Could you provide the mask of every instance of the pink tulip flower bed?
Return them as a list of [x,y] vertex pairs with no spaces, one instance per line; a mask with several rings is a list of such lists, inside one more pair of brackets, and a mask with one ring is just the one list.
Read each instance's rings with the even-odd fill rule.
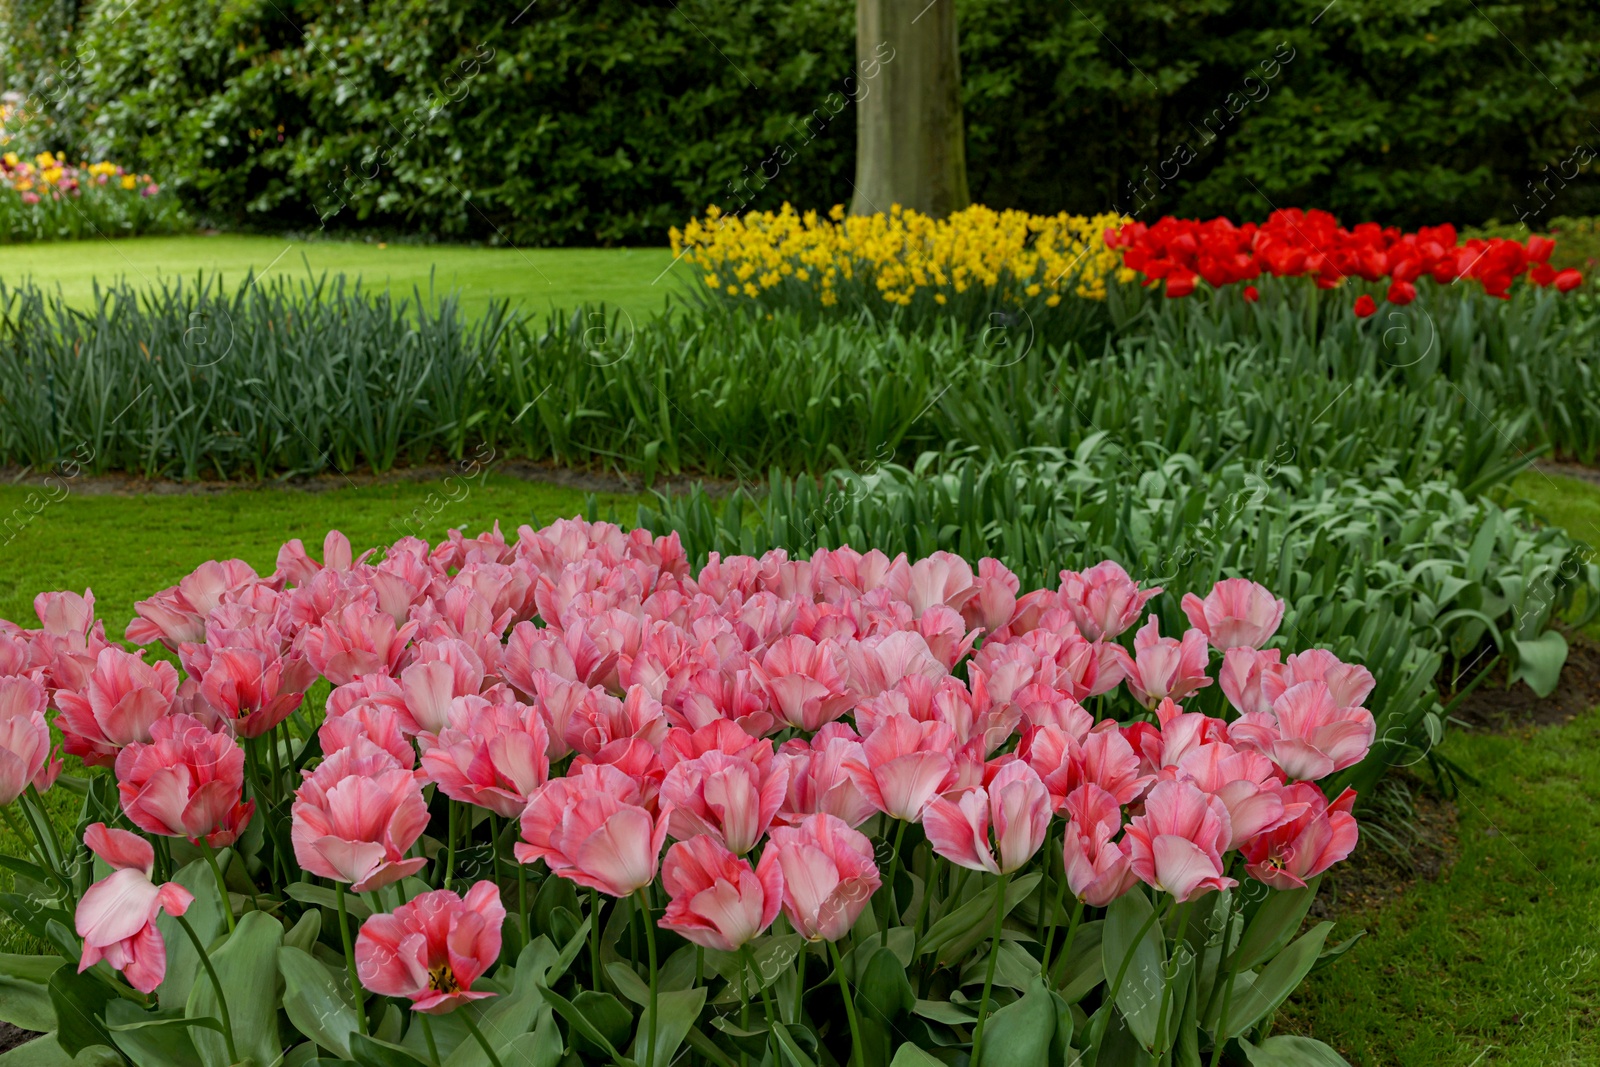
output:
[[[1025,592],[1002,563],[838,550],[716,559],[693,574],[678,539],[575,520],[433,545],[411,538],[357,559],[343,535],[329,534],[320,563],[292,540],[265,578],[240,561],[211,562],[140,604],[126,639],[173,653],[179,666],[108,642],[89,593],[41,593],[38,630],[0,622],[0,813],[33,853],[6,861],[17,883],[0,907],[62,959],[33,971],[59,1012],[72,1006],[93,1024],[65,1021],[54,1037],[68,1053],[96,1044],[128,1063],[600,1064],[922,1064],[1343,1063],[1310,1037],[1267,1034],[1273,1014],[1313,965],[1337,955],[1326,922],[1301,931],[1319,876],[1357,843],[1350,790],[1329,801],[1316,782],[1362,760],[1374,738],[1370,673],[1318,649],[1282,649],[1283,601],[1237,578],[1180,600],[1189,628],[1164,636],[1145,589],[1113,562],[1061,574],[1060,588]],[[83,795],[75,836],[63,844],[40,795],[54,788]],[[51,724],[86,774],[62,776]]]

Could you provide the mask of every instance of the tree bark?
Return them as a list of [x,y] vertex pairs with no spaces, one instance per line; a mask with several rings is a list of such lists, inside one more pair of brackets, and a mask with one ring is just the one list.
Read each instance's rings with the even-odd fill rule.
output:
[[887,213],[893,203],[940,218],[970,203],[966,171],[955,0],[857,0],[857,159],[851,214]]

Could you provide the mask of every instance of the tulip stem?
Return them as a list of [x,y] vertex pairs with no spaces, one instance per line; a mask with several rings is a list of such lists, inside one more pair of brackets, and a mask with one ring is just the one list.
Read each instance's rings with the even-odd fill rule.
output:
[[1109,988],[1104,1003],[1108,1009],[1100,1016],[1098,1024],[1091,1035],[1089,1047],[1093,1055],[1084,1058],[1086,1062],[1093,1063],[1097,1060],[1101,1044],[1110,1021],[1110,1006],[1114,1005],[1122,987],[1124,979],[1140,944],[1160,915],[1160,910],[1153,907],[1151,913],[1131,942],[1130,946],[1121,963],[1115,979]]
[[518,897],[519,913],[523,935],[524,946],[532,941],[529,920],[527,894],[526,865],[517,861]]
[[440,1067],[440,1060],[434,1036],[431,1028],[431,1024],[428,1014],[418,1013],[417,1018],[420,1024],[433,1067]]
[[808,952],[808,947],[802,942],[797,961],[797,979],[794,1006],[793,1021],[797,1022],[803,1018],[803,1000],[805,989],[805,976]]
[[447,841],[446,860],[443,873],[442,887],[448,890],[453,887],[456,847],[456,841],[458,833],[458,804],[453,800],[447,800],[448,821],[447,828]]
[[470,1014],[466,1011],[461,1011],[460,1016],[470,1032],[484,1051],[493,1067],[503,1067],[502,1063],[487,1040],[478,1027],[473,1021]]
[[[1085,907],[1084,899],[1077,898],[1064,938],[1060,954],[1053,957],[1056,963],[1070,961],[1070,953]],[[1053,984],[1051,978],[1051,966],[1052,958],[1050,941],[1047,941],[1045,947],[1045,960],[1043,975],[1047,985]],[[1052,915],[1050,938],[1054,937],[1055,916]],[[1057,911],[1062,906],[1062,902],[1058,900]]]
[[1010,877],[1009,873],[1000,874],[992,935],[992,949],[986,968],[986,974],[973,1041],[971,1060],[972,1067],[981,1067],[980,1053],[983,1034],[987,1019],[995,973],[1002,942],[1003,923],[1006,912],[1006,893]]
[[589,950],[591,969],[591,978],[596,988],[600,988],[601,977],[600,972],[600,913],[601,905],[599,891],[591,888],[590,893],[590,923]]
[[201,848],[214,877],[220,897],[221,905],[225,915],[229,932],[233,932],[236,927],[231,901],[224,877],[216,858],[215,851],[205,838],[201,837],[195,840]]
[[357,1030],[364,1036],[367,1034],[364,992],[358,977],[347,915],[344,886],[342,882],[334,880],[341,937],[347,965],[347,970],[356,1009]]
[[895,894],[895,885],[901,863],[901,847],[903,835],[907,824],[903,821],[898,821],[893,844],[893,854],[890,864],[889,878],[885,885],[886,913],[879,946],[887,946],[890,926],[900,917]]
[[[781,1020],[770,991],[756,965],[753,952],[748,941],[740,950],[746,966],[761,996],[769,1027],[769,1035],[775,1035],[774,1029]],[[782,1057],[781,1050],[774,1048],[773,1053],[775,1062]]]
[[859,1023],[842,960],[835,942],[829,941],[828,946],[834,964],[836,977],[841,991],[852,1040],[852,1054],[850,1062],[857,1067],[866,1067],[862,1062],[863,1056]]
[[[1218,956],[1218,969],[1226,967],[1231,950],[1230,945],[1234,923],[1239,912],[1234,906],[1234,900],[1231,896],[1228,905],[1228,915],[1224,928]],[[1201,1025],[1209,1018],[1221,986],[1214,983],[1198,1019]]]
[[[1042,942],[1043,948],[1041,974],[1047,985],[1050,981],[1051,950],[1060,911],[1063,906],[1067,887],[1067,881],[1064,868],[1063,875],[1057,887],[1057,892],[1048,917],[1048,926]],[[1080,898],[1077,903],[1070,926],[1074,928],[1084,906]]]
[[240,1061],[236,1049],[230,1015],[223,986],[210,960],[209,955],[190,923],[183,915],[169,912],[185,932],[196,950],[201,963],[209,977],[217,997],[219,1015],[229,1062],[235,1064]]
[[71,887],[46,849],[40,836],[40,830],[26,804],[22,805],[25,817],[31,829],[31,833],[24,832],[19,826],[7,807],[0,806],[0,815],[3,815],[9,828],[19,841],[27,841],[31,836],[35,843],[35,850],[49,874],[61,887],[65,897],[75,911],[76,905]]
[[659,976],[656,939],[653,919],[651,915],[648,899],[643,888],[635,892],[637,899],[644,913],[649,968],[650,972],[648,1029],[649,1043],[646,1059],[646,1067],[655,1067],[656,1057],[658,1014],[658,994]]

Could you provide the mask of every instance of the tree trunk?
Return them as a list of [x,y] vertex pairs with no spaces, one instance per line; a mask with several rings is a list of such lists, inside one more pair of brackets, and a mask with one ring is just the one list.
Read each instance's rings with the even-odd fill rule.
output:
[[893,203],[939,218],[969,205],[965,156],[955,0],[857,0],[857,161],[851,214],[887,213]]

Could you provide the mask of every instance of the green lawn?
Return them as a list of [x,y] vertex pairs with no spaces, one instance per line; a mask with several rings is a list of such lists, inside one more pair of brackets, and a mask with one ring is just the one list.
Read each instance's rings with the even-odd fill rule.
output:
[[303,277],[305,271],[343,273],[408,294],[415,285],[427,290],[432,271],[437,290],[459,290],[466,307],[480,310],[492,298],[515,300],[529,311],[543,313],[553,307],[568,309],[583,301],[608,303],[638,317],[659,314],[670,292],[677,292],[689,271],[664,248],[618,249],[527,249],[371,243],[324,240],[307,241],[265,236],[196,235],[5,246],[0,258],[0,280],[11,286],[28,277],[53,290],[58,285],[72,303],[87,304],[95,282],[125,278],[141,289],[159,278],[221,272],[230,286],[239,284],[248,270]]

